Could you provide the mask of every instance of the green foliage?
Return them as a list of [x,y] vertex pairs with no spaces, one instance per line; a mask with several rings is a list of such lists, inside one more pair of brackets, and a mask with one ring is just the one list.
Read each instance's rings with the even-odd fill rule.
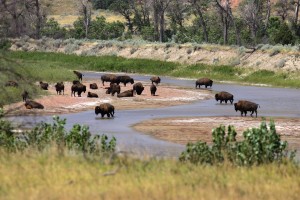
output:
[[92,0],[93,7],[96,9],[108,9],[109,7],[115,0]]
[[151,42],[155,41],[155,36],[154,38],[155,33],[154,31],[154,27],[150,26],[144,26],[141,31],[141,35],[144,40],[151,41]]
[[17,134],[13,133],[13,127],[10,122],[0,119],[0,147],[1,147],[9,152],[23,151],[26,148],[31,148],[36,149],[40,151],[47,149],[55,145],[61,153],[66,149],[71,151],[80,152],[86,154],[102,154],[111,153],[115,151],[116,145],[116,140],[114,136],[110,141],[106,135],[92,135],[89,130],[88,126],[82,126],[76,123],[71,130],[67,131],[65,128],[66,123],[66,119],[61,119],[57,116],[53,116],[53,124],[43,122],[34,127],[31,131],[24,133]]
[[288,159],[294,160],[295,152],[289,154],[287,150],[287,142],[282,142],[279,135],[276,131],[274,122],[271,121],[268,127],[263,120],[259,128],[254,128],[244,131],[243,135],[244,139],[240,141],[235,140],[237,134],[233,126],[228,126],[227,132],[225,126],[222,125],[213,130],[212,137],[213,135],[213,143],[211,147],[205,143],[200,141],[196,143],[188,143],[185,151],[181,155],[179,159],[183,162],[190,162],[196,164],[210,164],[212,165],[227,162],[240,166],[249,166],[265,164],[276,162],[281,163]]
[[269,36],[269,40],[271,44],[294,44],[295,42],[295,37],[292,32],[288,25],[284,22],[281,22],[279,18],[275,17],[271,17],[273,18],[270,18],[270,23],[267,32]]
[[0,38],[0,50],[6,50],[10,48],[11,46],[11,42],[9,40],[2,38]]
[[41,31],[41,35],[44,36],[56,39],[61,38],[66,38],[67,34],[67,30],[65,28],[61,28],[58,23],[54,18],[50,18],[45,24],[43,27],[43,29]]

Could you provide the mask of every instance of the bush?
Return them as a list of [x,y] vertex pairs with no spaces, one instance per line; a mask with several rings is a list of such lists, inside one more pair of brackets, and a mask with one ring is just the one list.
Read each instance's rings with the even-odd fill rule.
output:
[[11,46],[11,42],[9,40],[1,38],[0,41],[0,50],[6,50],[10,48]]
[[227,133],[225,126],[221,125],[221,126],[213,130],[212,137],[213,135],[213,144],[211,147],[205,143],[200,141],[196,143],[188,143],[185,151],[180,156],[180,161],[185,162],[190,162],[196,164],[218,164],[227,161],[234,165],[243,166],[249,166],[265,164],[275,162],[281,163],[285,160],[289,158],[293,160],[295,155],[295,151],[288,155],[287,146],[287,142],[282,142],[276,131],[274,122],[271,121],[268,127],[263,120],[259,128],[254,128],[246,130],[243,134],[244,140],[240,141],[236,141],[236,136],[237,134],[233,126],[228,126]]
[[58,23],[58,22],[53,19],[55,18],[50,18],[45,24],[42,30],[41,31],[42,36],[44,36],[56,39],[61,39],[66,38],[67,32],[68,31],[64,28],[61,28]]
[[49,148],[54,145],[58,148],[59,152],[63,152],[65,148],[66,149],[71,151],[80,152],[86,154],[102,154],[111,153],[115,151],[116,143],[116,139],[113,137],[110,141],[106,135],[93,135],[89,132],[89,128],[86,126],[82,126],[76,123],[68,133],[65,129],[66,119],[61,120],[59,117],[55,116],[53,118],[53,124],[43,122],[39,124],[30,131],[26,133],[16,134],[13,133],[13,128],[9,121],[0,120],[0,146],[9,152],[21,151],[29,147],[41,151],[45,149]]

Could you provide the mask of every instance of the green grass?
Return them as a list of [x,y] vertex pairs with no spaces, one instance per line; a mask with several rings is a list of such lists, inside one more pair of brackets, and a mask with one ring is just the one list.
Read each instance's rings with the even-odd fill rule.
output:
[[[85,159],[79,155],[70,154],[66,151],[64,156],[59,155],[55,149],[52,149],[47,152],[39,153],[32,151],[14,154],[0,153],[0,199],[263,199],[298,199],[298,195],[300,191],[300,173],[299,166],[293,164],[279,165],[275,164],[249,168],[240,168],[227,165],[217,166],[211,166],[184,164],[174,160],[167,160],[147,159],[137,160],[130,158],[121,158],[111,161],[96,157]],[[103,176],[108,172],[116,172],[109,176]]]

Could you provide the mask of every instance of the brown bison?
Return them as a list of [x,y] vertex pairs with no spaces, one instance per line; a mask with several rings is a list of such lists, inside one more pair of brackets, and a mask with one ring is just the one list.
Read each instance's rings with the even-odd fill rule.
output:
[[96,93],[88,92],[88,93],[87,97],[92,98],[98,98],[98,95]]
[[125,97],[133,97],[133,90],[131,89],[132,90],[128,90],[121,93],[116,96],[120,98]]
[[150,91],[152,96],[156,96],[155,95],[157,88],[153,83],[150,87]]
[[44,90],[48,90],[49,84],[45,82],[40,81],[39,84],[40,82],[40,87]]
[[133,89],[136,93],[137,95],[141,95],[142,91],[143,93],[144,88],[142,84],[143,83],[137,82],[139,83],[135,83],[133,86]]
[[107,117],[111,117],[110,116],[114,117],[114,110],[115,110],[114,106],[108,103],[102,103],[104,104],[100,104],[100,106],[96,106],[95,109],[95,113],[97,116],[100,112],[102,118],[103,117],[105,116],[103,115],[107,115]]
[[230,101],[231,103],[232,104],[234,100],[233,97],[233,95],[227,92],[223,91],[221,92],[220,92],[216,94],[215,93],[215,97],[216,101],[219,101],[219,99],[221,104],[224,100],[227,105],[227,101]]
[[195,86],[196,88],[199,87],[199,89],[201,85],[204,85],[206,89],[208,86],[212,87],[213,83],[214,82],[210,79],[206,78],[201,78],[199,79],[195,82]]
[[116,81],[117,76],[113,74],[105,74],[101,76],[101,80],[104,87],[104,82],[106,82],[115,83]]
[[112,83],[111,82],[110,87],[106,87],[107,91],[106,89],[106,94],[111,94],[113,96],[116,94],[114,93],[120,94],[121,89],[120,85],[114,84],[116,83]]
[[79,98],[80,96],[81,98],[81,93],[84,92],[85,94],[86,90],[86,86],[80,83],[74,85],[72,85],[71,90],[71,97],[73,94],[75,98],[75,92],[77,92]]
[[156,76],[154,76],[150,78],[150,79],[153,85],[153,83],[156,83],[157,86],[159,84],[161,80],[160,77]]
[[25,103],[25,107],[28,109],[44,109],[44,106],[41,104],[37,102],[31,100],[27,100]]
[[78,79],[82,81],[82,77],[85,76],[83,74],[79,72],[74,70],[73,72],[78,78]]
[[119,85],[121,83],[125,84],[124,85],[125,87],[127,83],[129,83],[133,84],[134,83],[134,79],[129,76],[125,75],[121,76],[117,76],[116,81],[117,84]]
[[27,102],[26,101],[29,95],[29,94],[26,90],[24,91],[23,91],[21,95],[23,100],[23,102]]
[[57,94],[61,95],[61,93],[62,91],[64,96],[64,86],[63,82],[57,82],[55,86],[55,87]]
[[92,83],[91,85],[90,83],[90,89],[98,89],[98,87],[96,83]]
[[247,115],[247,111],[251,112],[251,118],[254,112],[256,113],[256,118],[257,116],[257,108],[260,106],[257,104],[249,101],[243,100],[241,100],[236,103],[234,103],[235,110],[237,113],[238,109],[241,113],[241,115],[242,117],[244,112],[245,116]]
[[73,85],[80,83],[80,81],[78,80],[73,80]]
[[11,81],[11,80],[5,83],[6,88],[7,87],[18,87],[18,83],[14,81]]

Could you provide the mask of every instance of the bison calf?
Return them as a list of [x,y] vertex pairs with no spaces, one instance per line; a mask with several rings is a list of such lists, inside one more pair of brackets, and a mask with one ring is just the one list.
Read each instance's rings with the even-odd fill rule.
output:
[[244,100],[241,100],[236,103],[234,103],[235,110],[237,113],[238,109],[241,113],[241,115],[242,117],[244,112],[245,116],[247,115],[247,111],[251,112],[251,118],[254,112],[256,113],[256,118],[257,116],[257,109],[259,106],[259,104],[256,104],[256,103]]
[[157,88],[153,83],[150,87],[150,91],[152,96],[156,96],[155,95]]

